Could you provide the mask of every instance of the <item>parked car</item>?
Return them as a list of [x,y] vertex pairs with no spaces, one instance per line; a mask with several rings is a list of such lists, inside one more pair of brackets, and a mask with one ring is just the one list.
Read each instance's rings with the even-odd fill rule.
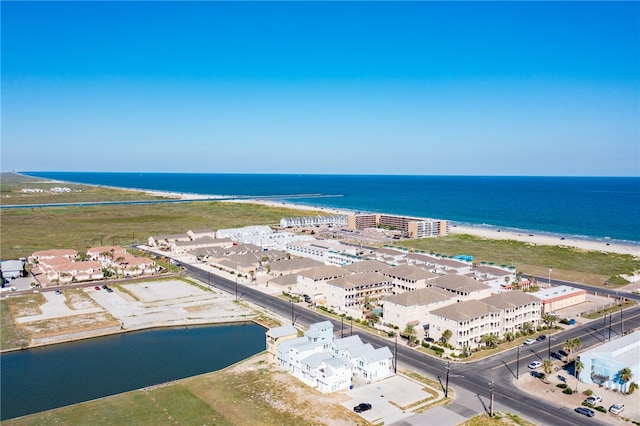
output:
[[107,286],[106,291],[110,293],[114,291],[109,287],[108,288]]
[[535,371],[531,371],[531,375],[536,378],[542,379],[544,377],[544,373],[539,372]]
[[105,289],[105,291],[108,287],[106,284],[104,285],[102,285],[102,289]]
[[534,343],[535,342],[534,340],[529,338],[530,339],[526,339],[523,343],[525,345],[530,345]]
[[63,293],[59,290],[57,290],[54,292],[58,295],[61,295]]
[[610,407],[609,408],[609,412],[612,414],[621,414],[624,409],[624,404],[614,404]]
[[543,334],[543,335],[538,336],[536,340],[539,341],[544,341],[547,337],[547,336]]
[[372,405],[368,403],[360,403],[360,404],[354,407],[354,412],[359,413],[370,410],[372,407]]
[[567,380],[564,376],[560,375],[559,375],[557,376],[558,380],[559,380],[566,383]]
[[555,358],[559,360],[562,360],[562,356],[559,354],[555,352],[552,352],[551,355],[551,357]]
[[582,414],[589,417],[593,417],[595,416],[595,412],[592,410],[588,408],[584,407],[577,407],[575,410],[575,412]]
[[616,415],[620,413],[624,410],[624,405],[622,404],[613,404],[609,409],[609,410],[612,414],[616,414]]
[[426,342],[431,343],[435,341],[434,339],[429,337],[425,337],[424,340]]
[[528,368],[533,369],[538,368],[542,366],[542,363],[539,361],[535,361],[528,364]]
[[589,404],[594,405],[602,401],[602,397],[601,397],[597,395],[591,395],[593,396],[589,396],[585,401],[586,402]]

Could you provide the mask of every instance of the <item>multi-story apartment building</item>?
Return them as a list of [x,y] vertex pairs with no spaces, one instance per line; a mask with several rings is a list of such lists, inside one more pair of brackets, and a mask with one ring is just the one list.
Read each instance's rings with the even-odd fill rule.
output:
[[500,331],[501,336],[508,332],[515,332],[519,331],[524,323],[529,322],[534,328],[539,325],[541,318],[541,300],[530,294],[519,291],[505,291],[480,300],[501,310]]
[[353,215],[348,217],[348,226],[350,229],[359,230],[381,226],[395,230],[402,231],[406,237],[413,238],[420,238],[434,236],[443,236],[448,234],[450,226],[449,222],[445,220],[424,218],[407,217],[401,216],[378,214],[369,214],[365,215]]
[[367,301],[375,303],[385,296],[391,294],[392,282],[388,277],[376,272],[366,272],[364,273],[347,275],[326,281],[324,285],[327,306],[351,309],[361,309]]
[[457,300],[461,301],[473,299],[477,300],[491,295],[491,287],[466,276],[454,274],[448,274],[446,275],[440,276],[428,281],[428,285],[438,287],[449,291],[457,296]]
[[348,215],[338,215],[326,216],[318,215],[316,216],[295,217],[283,218],[280,221],[280,228],[312,226],[327,225],[341,227],[348,225]]
[[422,268],[411,265],[401,265],[390,268],[382,272],[392,280],[393,286],[393,293],[395,294],[427,287],[428,286],[427,282],[436,279],[438,276]]
[[383,299],[383,314],[384,322],[398,326],[400,329],[404,329],[409,323],[424,325],[428,324],[428,312],[443,307],[456,302],[455,295],[445,290],[435,287],[429,288],[422,288],[388,296]]
[[501,317],[501,310],[484,302],[477,300],[467,300],[467,301],[456,303],[431,311],[428,316],[429,330],[429,336],[437,340],[443,337],[443,333],[447,330],[451,331],[451,336],[447,343],[459,348],[466,346],[474,348],[480,345],[482,337],[487,334],[491,334],[500,335]]

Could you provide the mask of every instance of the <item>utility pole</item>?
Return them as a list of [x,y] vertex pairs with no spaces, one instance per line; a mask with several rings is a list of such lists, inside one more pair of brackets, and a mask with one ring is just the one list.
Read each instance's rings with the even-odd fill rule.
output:
[[518,345],[517,348],[517,356],[516,373],[516,378],[518,381],[519,377],[519,369],[520,351],[520,345]]
[[[623,319],[623,310],[621,306],[620,310],[621,328],[621,336],[625,335],[624,334]],[[634,278],[635,280],[635,276],[634,274]]]
[[353,318],[351,319],[350,332],[350,336],[354,335],[353,334]]
[[610,312],[609,317],[609,341],[611,341],[611,336],[612,320],[612,315]]
[[341,338],[345,337],[344,336],[344,331],[343,333],[344,325],[344,316],[342,316],[341,319]]
[[238,299],[238,278],[236,275],[235,282],[236,282],[235,289],[235,298],[237,302]]
[[493,378],[489,384],[490,386],[490,397],[489,412],[489,416],[492,417],[493,417],[494,394],[494,381]]
[[549,330],[548,339],[548,358],[550,361],[551,353],[551,348],[550,350],[551,344],[551,333]]
[[396,332],[395,339],[395,346],[394,365],[394,374],[397,374],[397,361],[398,363],[397,352],[398,347],[397,344],[398,335]]
[[293,299],[290,299],[291,309],[291,324],[294,325],[294,306]]
[[450,368],[450,363],[448,360],[446,370],[446,376],[445,393],[445,397],[448,397],[449,380]]

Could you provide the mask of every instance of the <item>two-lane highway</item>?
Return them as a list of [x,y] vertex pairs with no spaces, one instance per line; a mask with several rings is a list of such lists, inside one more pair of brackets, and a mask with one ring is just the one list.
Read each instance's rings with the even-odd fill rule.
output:
[[[549,349],[549,343],[545,341],[521,348],[519,366],[517,360],[517,349],[513,349],[476,362],[452,364],[457,374],[450,377],[450,388],[464,388],[485,399],[489,396],[489,382],[493,379],[495,401],[509,410],[541,423],[571,426],[579,423],[583,420],[581,415],[569,410],[532,397],[519,389],[513,382],[518,366],[521,374],[525,374],[526,364],[535,359],[540,360],[546,359]],[[193,265],[185,264],[186,270],[202,282],[209,283],[216,287],[233,294],[237,293],[239,298],[255,304],[284,318],[291,318],[292,306],[295,324],[308,325],[315,322],[328,320],[327,317],[314,311],[264,293],[254,288],[211,274]],[[397,347],[397,365],[443,380],[446,374],[446,363],[402,344]],[[582,349],[601,343],[609,337],[609,323],[604,328],[604,322],[595,321],[583,325],[570,327],[567,331],[551,335],[551,350],[555,352],[561,349],[565,340],[578,337],[582,340]],[[625,331],[640,327],[640,306],[625,310],[623,317]],[[359,331],[362,340],[370,343],[376,347],[387,346],[395,353],[394,341],[371,333]],[[622,329],[619,316],[611,324],[612,337]],[[340,331],[342,326],[341,321],[329,319],[334,325],[335,330]],[[345,336],[350,332],[350,324],[344,323]],[[592,418],[589,424],[601,424],[596,418]],[[470,407],[477,411],[477,407]]]

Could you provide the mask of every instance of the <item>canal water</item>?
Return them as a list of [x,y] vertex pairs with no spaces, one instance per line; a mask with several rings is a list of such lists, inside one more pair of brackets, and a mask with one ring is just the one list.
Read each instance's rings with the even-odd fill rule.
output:
[[188,327],[133,332],[3,354],[0,357],[0,421],[107,396],[221,369],[265,350],[265,329],[253,323],[231,325]]

